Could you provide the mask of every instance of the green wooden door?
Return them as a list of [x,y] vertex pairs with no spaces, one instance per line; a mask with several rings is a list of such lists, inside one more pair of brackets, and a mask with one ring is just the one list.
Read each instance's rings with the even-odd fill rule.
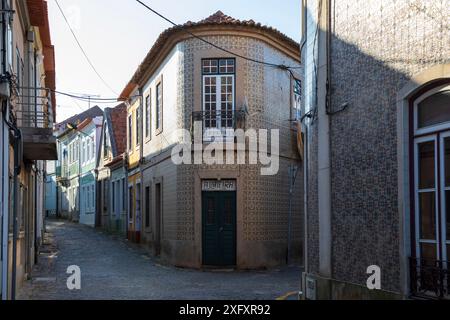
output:
[[236,265],[236,192],[203,192],[202,211],[203,239],[203,265],[214,266],[232,266]]

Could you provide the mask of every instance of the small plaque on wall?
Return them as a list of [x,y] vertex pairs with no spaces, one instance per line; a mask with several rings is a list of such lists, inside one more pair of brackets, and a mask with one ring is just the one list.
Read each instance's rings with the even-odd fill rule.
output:
[[221,191],[236,191],[236,181],[234,180],[203,180],[202,183],[202,191],[216,192]]

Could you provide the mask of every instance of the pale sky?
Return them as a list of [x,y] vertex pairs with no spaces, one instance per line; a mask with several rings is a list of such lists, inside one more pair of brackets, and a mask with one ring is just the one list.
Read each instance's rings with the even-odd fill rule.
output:
[[[98,71],[115,92],[120,93],[131,77],[161,32],[172,26],[146,9],[134,0],[58,0],[84,49]],[[286,34],[295,40],[300,42],[300,0],[190,0],[184,1],[176,0],[143,0],[150,6],[177,23],[202,20],[219,10],[237,19],[246,20],[252,19],[257,22],[271,26]],[[73,38],[58,9],[54,0],[48,0],[52,39],[56,53],[56,82],[57,90],[74,94],[84,94],[99,95],[103,98],[112,98],[117,97],[96,75],[89,66]],[[88,103],[57,95],[57,122],[88,109]],[[101,107],[114,106],[102,104]]]

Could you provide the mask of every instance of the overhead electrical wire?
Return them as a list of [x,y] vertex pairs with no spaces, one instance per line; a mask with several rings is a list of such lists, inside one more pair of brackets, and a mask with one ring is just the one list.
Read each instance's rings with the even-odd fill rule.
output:
[[106,81],[100,74],[95,67],[91,60],[88,56],[86,52],[83,48],[75,33],[70,24],[63,10],[58,1],[59,0],[55,0],[55,2],[66,23],[76,42],[81,51],[94,72],[95,72],[98,77],[108,89],[116,95],[118,95],[118,94]]
[[[82,96],[77,95],[60,91],[47,89],[53,93],[60,95],[66,96],[71,98],[74,99],[85,102],[90,102],[96,104],[117,104],[118,102],[118,98],[99,98],[89,97],[88,95]],[[132,98],[141,97],[138,95],[134,96],[129,97]]]
[[177,24],[140,0],[135,0],[140,4],[155,14],[171,24],[176,27],[180,28],[185,32],[195,38],[215,48],[224,52],[243,59],[252,62],[264,65],[281,69],[286,70],[294,69],[298,69],[302,67],[285,66],[285,65],[267,62],[247,57],[231,51],[215,44],[193,33],[186,28],[182,25]]
[[55,90],[50,90],[54,93],[66,96],[80,100],[87,101],[94,101],[113,102],[117,102],[117,98],[99,98],[89,97],[88,95],[84,96],[80,96],[64,92]]
[[[300,69],[301,67],[288,66],[281,64],[272,63],[250,58],[221,47],[187,30],[183,25],[179,25],[139,0],[135,0],[149,10],[174,26],[179,27],[185,32],[195,38],[215,48],[224,52],[251,62],[260,64],[280,69],[285,70],[296,80],[298,80],[295,76],[292,70],[295,69]],[[99,98],[89,97],[88,95],[82,96],[72,94],[60,91],[49,89],[51,92],[85,102],[90,102],[94,104],[110,104],[117,103],[118,98]],[[57,0],[55,1],[76,42],[90,66],[99,78],[114,94],[118,95],[104,79],[97,70],[83,48],[77,37]],[[133,96],[129,98],[140,97],[138,96]]]

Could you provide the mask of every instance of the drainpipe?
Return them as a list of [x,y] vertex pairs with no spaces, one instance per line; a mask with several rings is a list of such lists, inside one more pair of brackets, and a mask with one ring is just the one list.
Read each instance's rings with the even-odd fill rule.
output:
[[14,166],[13,189],[13,238],[12,242],[13,246],[12,255],[12,270],[11,275],[12,279],[11,292],[11,299],[15,301],[16,289],[16,278],[17,250],[18,228],[18,216],[19,212],[18,199],[18,177],[21,172],[21,162],[22,154],[21,150],[22,146],[21,145],[22,139],[20,130],[12,126],[11,129],[14,133]]
[[304,129],[304,166],[303,164],[304,173],[303,177],[304,181],[304,224],[303,222],[304,228],[304,246],[303,244],[304,250],[303,254],[304,260],[304,273],[307,274],[309,273],[308,260],[308,203],[309,181],[308,183],[309,176],[308,172],[309,168],[309,154],[308,150],[309,146],[308,139],[309,139],[308,130],[308,125],[303,125]]
[[[10,140],[8,120],[9,115],[8,108],[8,98],[5,96],[1,103],[2,111],[2,140],[4,152],[2,152],[2,174],[3,190],[1,202],[2,218],[2,237],[1,241],[2,245],[1,249],[2,255],[2,273],[0,276],[2,279],[2,285],[1,290],[2,300],[8,300],[9,253],[9,211],[10,213],[9,200],[9,158],[10,160],[9,148]],[[1,54],[1,58],[2,68],[1,72],[3,76],[8,76],[8,71],[7,67],[8,59],[7,55],[8,41],[7,27],[12,13],[5,11],[9,9],[7,0],[1,0],[2,9],[4,10],[2,13],[2,23],[1,27],[2,31]],[[7,79],[2,79],[2,81],[10,81]]]
[[[4,173],[8,172],[3,176],[4,180],[4,185],[9,183],[9,131],[13,132],[14,144],[14,155],[13,200],[13,241],[12,264],[12,270],[11,275],[12,279],[11,292],[11,299],[15,300],[16,282],[17,245],[17,232],[18,226],[17,222],[18,210],[18,197],[17,193],[18,185],[18,176],[21,171],[22,147],[22,135],[20,130],[13,123],[9,121],[10,101],[7,100],[2,103],[3,124],[6,124],[9,129],[4,130],[3,133],[5,135],[6,149],[3,153],[4,165]],[[6,51],[8,38],[6,32],[9,21],[13,12],[2,11],[2,30],[3,34],[2,51],[2,73],[4,76],[8,74],[7,63],[7,53]],[[8,296],[7,283],[7,273],[2,284],[2,298],[6,300]],[[6,239],[6,243],[2,244],[8,249],[9,231],[9,223],[4,226]],[[5,209],[9,204],[8,195],[4,193],[4,201],[3,205]],[[2,0],[2,9],[4,10],[8,9],[6,0]],[[3,271],[3,273],[8,272],[8,266]],[[2,212],[8,214],[9,210],[7,209]],[[9,185],[8,187],[3,190],[9,190]],[[6,256],[8,251],[6,250]]]
[[288,236],[287,257],[287,265],[290,265],[291,261],[291,249],[292,243],[291,245],[292,239],[292,217],[293,201],[294,189],[298,172],[298,167],[293,165],[292,164],[289,168],[289,202],[288,223]]
[[129,192],[128,185],[128,151],[125,151],[124,157],[123,160],[123,168],[125,176],[125,183],[123,187],[125,205],[126,219],[126,228],[125,232],[126,234],[126,238],[128,239],[129,218],[129,209],[128,196]]
[[[18,175],[20,175],[21,170],[22,148],[22,135],[20,130],[12,123],[7,118],[9,113],[8,102],[4,102],[3,107],[3,121],[9,128],[9,130],[13,132],[14,144],[14,155],[13,200],[13,241],[12,264],[12,273],[11,271],[12,280],[11,295],[13,300],[15,299],[16,275],[17,247],[18,221],[17,222],[18,212]],[[4,166],[6,166],[6,171],[9,171],[9,150],[5,153],[8,157],[4,156]],[[6,245],[6,250],[9,237],[9,224],[3,226],[6,231],[6,242],[2,245]],[[6,193],[4,192],[5,197],[3,202],[4,207],[9,205],[9,200]],[[4,184],[9,183],[9,174],[2,176],[5,179]],[[4,134],[9,135],[9,131],[4,130]],[[9,210],[4,210],[3,213],[8,213]],[[9,140],[7,146],[8,150],[9,148]],[[8,190],[9,187],[5,189]]]
[[331,258],[331,252],[332,248],[331,243],[331,168],[330,141],[330,117],[328,113],[327,103],[328,99],[328,65],[327,60],[328,40],[328,36],[323,37],[328,30],[328,21],[330,0],[328,0],[322,10],[319,23],[321,32],[319,32],[319,40],[318,44],[319,48],[317,89],[319,94],[317,103],[318,109],[318,186],[319,190],[318,195],[319,221],[319,251],[320,255],[319,262],[319,272],[321,276],[328,279],[332,277]]
[[[37,263],[38,255],[38,203],[38,187],[39,183],[38,181],[40,173],[40,172],[38,165],[35,176],[34,199],[35,197],[34,206],[34,210],[35,214],[34,221],[34,240],[33,238],[34,244],[34,261],[35,265]],[[30,273],[31,271],[31,264],[30,266]],[[31,278],[31,273],[30,276]]]
[[[0,288],[1,292],[2,300],[7,300],[8,296],[8,258],[9,222],[9,131],[6,125],[7,118],[4,117],[9,114],[8,109],[8,103],[6,99],[2,101],[1,132],[2,143],[3,147],[2,154],[1,180],[3,192],[0,199],[2,216],[1,214],[2,239],[0,241],[2,245],[1,249],[2,255],[2,273],[0,276],[2,280],[2,287]],[[6,50],[7,46],[7,25],[6,21],[9,14],[2,12],[2,23],[1,27],[2,31],[1,55],[2,71],[2,75],[6,75],[7,54]],[[6,9],[6,0],[2,0],[2,9]]]
[[[9,133],[5,125],[3,118],[3,114],[2,112],[1,123],[1,135],[3,147],[2,154],[1,178],[2,188],[3,192],[0,199],[2,216],[1,214],[2,239],[0,240],[2,245],[0,250],[2,253],[2,273],[0,277],[2,277],[2,287],[0,288],[2,297],[2,300],[6,300],[7,298],[8,269],[8,248],[9,220],[8,222],[9,214],[9,206],[8,202],[9,188],[9,160]],[[6,101],[3,101],[2,105],[6,105]]]

